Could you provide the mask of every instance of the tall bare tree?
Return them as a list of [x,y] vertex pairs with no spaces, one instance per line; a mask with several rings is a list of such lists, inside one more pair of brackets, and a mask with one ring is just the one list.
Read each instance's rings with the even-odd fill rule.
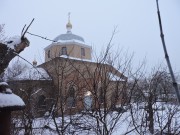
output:
[[[124,115],[127,110],[128,105],[130,100],[128,96],[129,92],[127,88],[127,78],[125,75],[132,74],[131,64],[132,57],[122,53],[122,57],[118,53],[113,56],[110,52],[110,45],[109,45],[103,54],[99,57],[98,57],[96,62],[90,62],[83,60],[80,61],[75,59],[58,57],[51,60],[41,65],[41,67],[45,68],[53,77],[53,82],[56,87],[55,92],[56,94],[52,116],[56,130],[58,134],[74,134],[78,132],[100,134],[104,135],[108,135],[112,134],[115,130],[125,118]],[[58,114],[60,117],[57,119]]]
[[147,134],[149,131],[152,135],[153,134],[157,132],[160,132],[160,134],[166,133],[170,134],[175,131],[169,130],[175,128],[171,125],[173,124],[173,119],[175,115],[178,115],[178,107],[176,104],[177,102],[174,97],[175,93],[172,92],[172,84],[171,79],[169,75],[166,71],[167,70],[154,70],[152,74],[148,77],[145,76],[140,79],[136,81],[134,92],[135,95],[132,97],[136,98],[133,100],[134,102],[131,107],[131,112],[132,124],[135,128],[137,132],[138,133],[142,135],[143,134]]
[[13,60],[9,66],[7,68],[4,75],[4,79],[8,81],[12,80],[19,75],[28,68],[27,64],[24,63],[18,59],[14,59],[16,60]]

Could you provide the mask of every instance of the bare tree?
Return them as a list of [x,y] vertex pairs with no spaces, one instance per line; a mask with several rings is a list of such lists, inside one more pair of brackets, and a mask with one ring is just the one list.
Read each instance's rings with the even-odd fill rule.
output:
[[6,37],[5,38],[5,33],[4,28],[5,24],[0,24],[0,41],[1,43],[5,41]]
[[[53,88],[52,81],[47,79],[38,77],[43,75],[37,72],[38,69],[31,68],[32,70],[24,70],[27,72],[22,71],[22,74],[19,75],[21,76],[30,71],[29,78],[27,78],[28,77],[27,73],[26,76],[26,79],[18,80],[18,76],[12,80],[9,80],[9,84],[14,87],[14,92],[22,97],[22,98],[26,104],[26,108],[22,111],[14,114],[12,122],[17,124],[14,125],[14,129],[17,133],[18,134],[22,132],[27,135],[36,134],[41,131],[43,127],[44,128],[46,122],[45,115],[51,108],[54,95],[53,97],[53,92],[51,91]],[[43,118],[38,120],[38,117],[42,117]],[[33,70],[36,71],[35,73],[31,71]]]
[[24,63],[18,59],[14,59],[16,60],[13,60],[9,66],[7,68],[4,75],[4,79],[10,81],[11,80],[15,80],[13,79],[19,75],[28,68],[27,64]]
[[[116,70],[113,66],[115,66],[116,62],[119,64],[117,58],[119,57],[105,57],[106,53],[103,58],[98,62],[97,62],[95,67],[93,70],[89,68],[89,66],[86,67],[88,74],[91,78],[92,79],[89,84],[88,82],[89,90],[88,88],[89,94],[85,95],[84,100],[84,107],[85,109],[83,113],[86,114],[83,116],[82,123],[84,120],[84,127],[89,130],[91,129],[95,134],[109,135],[112,134],[118,124],[118,122],[120,122],[123,115],[126,110],[124,107],[128,105],[128,98],[127,83],[127,79],[128,78],[123,75],[130,69],[128,69],[130,62],[131,64],[131,58],[124,62],[126,63],[122,68],[122,65],[118,65]],[[91,106],[89,102],[93,102],[91,104]],[[88,95],[90,99],[88,99]]]
[[[60,134],[64,134],[70,132],[72,134],[76,132],[90,133],[106,135],[111,134],[115,131],[126,118],[124,115],[127,110],[128,105],[130,100],[128,96],[129,92],[127,88],[127,78],[125,74],[132,74],[131,63],[132,57],[125,55],[122,52],[123,57],[120,57],[120,54],[110,55],[110,45],[102,56],[98,57],[97,62],[91,62],[74,60],[69,58],[56,58],[42,65],[53,76],[54,83],[57,87],[57,95],[55,107],[55,110],[59,112],[60,116],[60,122],[57,122],[54,116],[54,122],[57,130]],[[70,131],[68,130],[70,126],[75,127]],[[73,89],[75,89],[75,94],[70,92]],[[74,110],[77,114],[78,111],[78,115],[74,114]]]
[[[20,43],[17,44],[12,44],[13,48],[13,49],[8,46],[8,45],[1,43],[0,44],[0,51],[1,49],[0,56],[0,68],[1,66],[0,70],[0,73],[1,75],[8,66],[10,61],[17,55],[22,51],[25,50],[23,49],[29,45],[29,41],[25,38],[23,37],[24,38],[20,39],[21,40]],[[11,42],[13,43],[13,41]]]
[[[34,20],[34,18],[25,30],[26,24],[24,27],[22,31],[21,36],[12,38],[11,40],[7,41],[5,42],[7,43],[1,43],[0,41],[0,76],[3,73],[8,66],[10,61],[21,52],[27,47],[28,47],[30,43],[28,39],[25,36],[25,35],[27,32],[27,31],[33,22]],[[3,33],[3,30],[4,26],[1,26],[1,33]]]
[[[54,58],[54,59],[43,65],[42,65],[53,77],[53,83],[55,87],[54,92],[55,93],[54,102],[53,108],[50,110],[50,114],[55,126],[55,131],[59,134],[63,135],[64,134],[73,134],[74,131],[71,131],[70,128],[73,124],[78,118],[79,117],[73,117],[73,115],[77,112],[79,112],[79,107],[78,109],[77,101],[79,97],[80,87],[80,79],[79,74],[77,71],[77,67],[76,67],[72,64],[72,60],[61,58]],[[46,128],[51,128],[50,126],[46,125]],[[56,117],[59,116],[58,118]]]
[[[141,134],[147,134],[148,131],[152,134],[159,132],[161,134],[166,133],[170,134],[175,131],[172,125],[174,120],[173,119],[178,113],[177,114],[178,107],[176,104],[175,96],[174,98],[175,93],[172,92],[172,83],[169,74],[167,74],[166,70],[154,70],[152,75],[148,77],[144,76],[144,79],[142,76],[140,80],[136,80],[135,88],[134,90],[136,91],[134,96],[136,99],[132,105],[131,110],[132,125],[135,127],[137,133]],[[170,128],[174,130],[170,130],[170,129]]]

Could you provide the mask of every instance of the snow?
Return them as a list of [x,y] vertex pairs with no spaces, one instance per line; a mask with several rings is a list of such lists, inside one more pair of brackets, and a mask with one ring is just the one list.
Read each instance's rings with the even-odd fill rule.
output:
[[19,36],[15,36],[10,38],[9,39],[6,43],[9,48],[14,49],[15,45],[22,43],[21,42],[21,37]]
[[67,43],[74,42],[82,44],[84,44],[84,42],[79,40],[73,39],[69,40],[58,40],[58,42],[63,43]]
[[[77,115],[69,116],[65,116],[64,121],[65,126],[68,125],[72,118],[73,119],[78,119],[76,120],[75,120],[77,124],[76,124],[73,126],[69,125],[66,130],[66,135],[71,135],[74,131],[79,135],[87,135],[91,134],[92,135],[96,135],[93,128],[91,126],[95,126],[96,122],[96,120],[88,115],[85,115],[83,116],[79,114],[75,114]],[[52,118],[50,117],[41,117],[43,118],[38,118],[33,120],[33,129],[34,127],[33,133],[37,135],[47,135],[49,134],[58,135],[57,131],[56,133],[56,128]],[[112,134],[113,135],[123,135],[133,127],[129,127],[129,122],[127,119],[127,118],[129,115],[129,113],[124,113],[121,118],[117,124],[117,126]],[[82,123],[82,126],[90,126],[89,128],[89,130],[83,130],[83,131],[79,129],[79,127]],[[55,119],[58,125],[62,124],[61,123],[62,118],[60,117],[59,117]],[[110,114],[108,118],[115,117],[116,113],[117,112],[112,112],[112,114]],[[23,135],[24,133],[22,130],[21,133],[18,135]],[[134,135],[135,133],[136,132],[131,132],[133,133],[129,135]],[[44,128],[45,126],[50,127],[48,128]],[[21,122],[14,122],[19,124]],[[20,127],[23,125],[17,125]],[[45,114],[48,115],[47,111]]]
[[74,40],[59,40],[56,44],[55,42],[56,45],[60,43],[60,45],[70,45],[74,44],[78,45],[82,47],[86,47],[91,49],[92,47],[88,45],[81,41],[73,39]]
[[83,61],[92,62],[92,60],[84,59],[83,59],[72,57],[66,55],[62,55],[59,57],[66,58],[76,60]]
[[18,80],[51,80],[51,79],[47,72],[42,68],[33,67],[31,68],[26,69],[26,70],[16,77],[13,79]]
[[[92,117],[89,115],[83,114],[85,115],[79,114],[74,114],[76,115],[66,116],[64,118],[64,126],[68,125],[66,131],[66,134],[69,135],[75,131],[75,134],[82,135],[89,135],[87,134],[95,135],[94,128],[92,127],[96,127],[96,120]],[[155,119],[155,133],[158,133],[159,129],[160,129],[165,126],[166,122],[167,123],[170,112],[175,111],[172,120],[171,127],[170,127],[173,132],[173,130],[177,133],[179,133],[180,129],[179,130],[180,120],[180,111],[179,113],[180,108],[179,105],[168,104],[166,103],[157,102],[155,107],[159,108],[160,106],[164,106],[166,110],[162,110],[156,111],[158,115],[155,114],[154,120]],[[50,134],[57,135],[56,128],[52,118],[47,116],[51,113],[47,112],[46,113],[46,117],[45,117],[37,118],[33,120],[33,133],[37,135],[46,135]],[[123,135],[132,130],[133,131],[127,134],[129,135],[134,135],[139,134],[134,130],[135,128],[132,122],[132,119],[130,110],[127,110],[127,112],[124,112],[120,117],[112,135]],[[153,135],[151,134],[150,134],[146,127],[143,127],[142,118],[143,110],[136,106],[138,105],[134,103],[133,105],[132,103],[132,111],[137,113],[134,114],[135,122],[136,125],[137,123],[137,130],[139,130],[142,134],[149,135]],[[110,123],[109,124],[108,128],[110,128],[111,124],[113,124],[113,118],[116,118],[116,113],[115,111],[113,112],[108,114],[106,118],[106,122]],[[62,119],[63,118],[59,117],[55,119],[60,128]],[[23,127],[23,126],[21,122],[17,122],[15,120],[16,126],[17,127]],[[72,120],[70,119],[74,119],[76,124],[73,127],[72,125],[68,123]],[[79,126],[86,127],[89,127],[89,130],[81,130],[80,131]],[[161,128],[159,124],[156,120],[159,119],[159,121],[162,121],[162,126]],[[22,129],[20,134],[24,135],[24,129]],[[144,103],[140,103],[140,104],[145,105]],[[18,119],[14,119],[16,120],[18,121]],[[45,128],[45,126],[47,127],[49,128]]]
[[11,94],[12,92],[13,91],[9,88],[6,88],[6,93]]
[[[31,94],[31,96],[35,95],[42,90],[41,88],[35,91],[35,92]],[[23,89],[23,91],[24,91],[24,90]]]
[[25,106],[25,105],[22,99],[18,96],[12,93],[13,94],[10,94],[0,93],[0,108],[6,107],[21,106]]
[[65,46],[72,45],[73,44],[78,45],[82,47],[86,47],[91,49],[92,47],[88,45],[81,41],[73,39],[74,40],[60,40],[57,42],[56,43],[54,42],[48,46],[43,49],[46,50],[50,48],[51,46],[58,45],[67,45]]
[[84,39],[80,36],[74,34],[70,31],[66,31],[68,32],[65,34],[61,34],[57,36],[57,37],[53,40],[57,42],[62,40],[65,41],[72,40],[76,40],[84,42]]
[[73,40],[58,40],[58,42],[63,43],[72,43],[76,42],[77,43],[84,44],[84,42],[79,40],[71,39]]
[[0,86],[5,86],[5,90],[3,91],[1,91],[0,96],[0,108],[7,107],[23,106],[25,106],[25,105],[21,98],[18,96],[12,93],[12,91],[9,87],[8,89],[8,84],[5,82],[0,82]]
[[5,82],[0,82],[0,86],[5,85],[3,86],[7,86],[9,85]]
[[109,72],[109,79],[113,81],[126,81],[120,77]]

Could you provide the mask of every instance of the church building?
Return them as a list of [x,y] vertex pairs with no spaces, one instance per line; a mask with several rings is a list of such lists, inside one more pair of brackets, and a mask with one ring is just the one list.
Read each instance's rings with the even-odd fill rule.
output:
[[[47,111],[51,112],[55,107],[57,115],[61,115],[63,113],[68,114],[72,114],[83,111],[94,110],[98,108],[114,108],[116,105],[125,104],[126,100],[126,85],[127,77],[126,77],[111,65],[103,61],[97,62],[92,62],[92,47],[86,44],[84,38],[72,33],[72,26],[69,16],[68,22],[66,25],[67,32],[65,34],[61,34],[54,38],[53,42],[45,48],[45,62],[37,66],[37,62],[33,61],[34,67],[25,72],[18,76],[12,81],[8,84],[12,85],[16,83],[15,91],[28,91],[31,93],[34,103],[34,105],[38,108],[33,110],[37,113],[45,114]],[[20,96],[22,94],[18,93]]]

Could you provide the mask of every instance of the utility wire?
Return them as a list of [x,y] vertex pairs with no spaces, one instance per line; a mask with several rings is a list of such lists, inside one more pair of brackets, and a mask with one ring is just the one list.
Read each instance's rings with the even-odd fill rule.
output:
[[165,58],[169,69],[169,73],[170,72],[173,84],[173,86],[175,90],[177,97],[177,98],[180,104],[180,95],[177,82],[176,81],[173,71],[171,65],[170,61],[166,47],[164,36],[163,31],[161,19],[159,7],[158,0],[156,0],[157,7],[157,11],[159,23],[160,31],[160,35],[164,51],[165,55]]
[[25,32],[28,33],[30,35],[38,37],[43,39],[46,40],[54,42],[58,42],[57,41],[49,39],[46,37],[45,37],[35,34],[29,32]]

